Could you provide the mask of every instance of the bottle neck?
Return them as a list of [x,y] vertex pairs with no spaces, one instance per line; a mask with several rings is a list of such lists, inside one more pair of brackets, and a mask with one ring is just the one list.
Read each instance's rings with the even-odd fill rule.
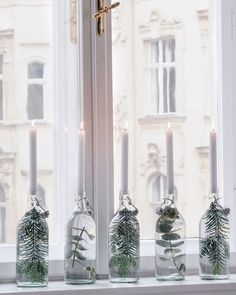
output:
[[27,211],[28,211],[36,207],[37,205],[37,197],[35,193],[35,195],[31,195],[31,193],[28,197],[27,204]]
[[89,213],[88,206],[87,207],[88,203],[87,198],[86,199],[86,194],[84,193],[85,194],[76,196],[75,201],[75,207],[74,211],[79,212]]
[[129,193],[130,192],[125,192],[125,193],[122,191],[120,191],[120,205],[119,210],[121,210],[125,208],[136,213],[134,214],[136,215],[138,214],[138,210],[133,204],[130,198]]
[[175,203],[175,197],[173,193],[172,195],[168,195],[165,197],[164,198],[164,203],[166,206],[170,206],[175,207],[176,206]]

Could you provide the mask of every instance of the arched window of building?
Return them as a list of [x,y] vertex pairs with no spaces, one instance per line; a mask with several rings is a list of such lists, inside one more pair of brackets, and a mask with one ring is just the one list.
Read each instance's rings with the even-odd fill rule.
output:
[[[164,175],[159,175],[154,181],[152,184],[152,200],[154,203],[158,203],[162,202],[163,198],[164,197],[166,196],[167,186],[167,177]],[[175,201],[177,198],[177,190],[175,186]]]
[[27,112],[28,118],[29,120],[40,119],[44,119],[44,64],[39,62],[33,62],[29,64],[28,65],[28,71],[27,104]]
[[37,190],[39,198],[40,198],[43,206],[47,205],[46,204],[45,190],[43,186],[40,184],[38,184]]
[[5,243],[6,241],[6,198],[4,189],[2,185],[0,183],[0,243]]

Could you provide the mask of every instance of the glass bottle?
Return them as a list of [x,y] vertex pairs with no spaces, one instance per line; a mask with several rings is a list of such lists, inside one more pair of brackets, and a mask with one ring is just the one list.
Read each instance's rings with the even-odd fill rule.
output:
[[184,280],[185,276],[186,269],[185,256],[185,241],[186,231],[185,222],[182,216],[176,207],[174,200],[174,195],[170,195],[165,197],[162,205],[157,209],[157,213],[159,216],[156,223],[156,233],[155,254],[156,252],[155,261],[155,265],[156,279],[162,281],[175,281]]
[[136,217],[138,213],[137,209],[132,203],[130,198],[128,194],[120,193],[120,205],[118,210],[115,214],[110,223],[109,228],[109,278],[111,282],[120,283],[135,282],[139,281],[140,248],[140,229],[138,221]]
[[36,195],[32,195],[30,199],[30,206],[26,213],[23,217],[19,222],[17,228],[17,247],[16,270],[16,282],[19,287],[42,287],[47,286],[48,282],[48,226],[45,218],[48,218],[49,212],[45,210],[41,204],[40,199]]
[[213,199],[208,209],[202,217],[200,221],[199,228],[199,274],[202,279],[210,280],[229,279],[229,263],[230,257],[229,234],[229,222],[228,215],[230,211],[229,209],[224,209],[219,203],[217,196],[213,195]]
[[75,205],[75,209],[68,222],[66,228],[65,260],[64,268],[65,272],[65,282],[68,284],[91,284],[95,282],[96,278],[95,263],[96,265],[96,226],[94,221],[91,215],[91,208],[85,194],[85,195],[76,197]]

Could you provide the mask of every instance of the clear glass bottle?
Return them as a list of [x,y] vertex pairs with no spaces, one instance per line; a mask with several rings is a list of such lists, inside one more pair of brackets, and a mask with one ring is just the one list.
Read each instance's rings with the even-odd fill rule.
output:
[[224,209],[219,203],[217,197],[213,195],[213,200],[210,205],[208,209],[202,217],[200,221],[199,228],[199,274],[201,279],[210,280],[228,279],[229,277],[230,248],[229,243],[229,222],[228,215],[230,211],[229,209]]
[[140,248],[140,230],[139,223],[136,217],[138,213],[137,209],[132,203],[130,198],[128,194],[120,193],[120,205],[118,210],[115,214],[110,223],[109,228],[109,278],[111,282],[120,283],[135,282],[139,281]]
[[16,270],[16,282],[19,287],[42,287],[47,286],[48,282],[48,226],[45,218],[47,218],[49,214],[43,207],[40,202],[36,195],[31,195],[30,206],[26,213],[23,217],[19,222],[17,228],[17,247]]
[[65,268],[65,282],[68,284],[91,284],[95,282],[96,278],[95,263],[96,265],[96,226],[94,220],[91,215],[91,208],[88,201],[84,193],[83,197],[79,196],[77,197],[74,211],[67,224],[66,229],[65,261],[64,270]]
[[184,280],[185,276],[186,269],[185,256],[185,243],[186,229],[185,222],[182,216],[176,207],[174,200],[174,195],[165,198],[163,203],[159,209],[158,207],[157,213],[159,216],[156,223],[156,237],[155,250],[156,254],[155,261],[155,265],[156,279],[162,281],[175,281]]

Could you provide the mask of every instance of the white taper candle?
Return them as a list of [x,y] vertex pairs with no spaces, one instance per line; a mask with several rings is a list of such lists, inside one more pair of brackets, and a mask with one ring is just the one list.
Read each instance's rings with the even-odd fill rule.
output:
[[30,157],[29,161],[30,163],[29,167],[30,183],[30,193],[31,195],[35,195],[37,191],[37,130],[35,126],[33,121],[29,131],[29,139]]
[[122,134],[121,141],[121,190],[123,193],[127,193],[128,191],[128,160],[129,162],[128,156],[129,138],[128,131],[126,128],[125,130]]
[[215,128],[210,131],[210,190],[212,194],[216,194],[217,192],[217,136]]
[[166,158],[167,176],[167,193],[170,195],[174,193],[174,169],[173,150],[173,130],[171,129],[169,124],[168,123],[168,128],[166,132]]
[[79,195],[82,195],[84,193],[85,187],[85,131],[83,130],[83,126],[81,122],[81,128],[78,133],[78,191]]

